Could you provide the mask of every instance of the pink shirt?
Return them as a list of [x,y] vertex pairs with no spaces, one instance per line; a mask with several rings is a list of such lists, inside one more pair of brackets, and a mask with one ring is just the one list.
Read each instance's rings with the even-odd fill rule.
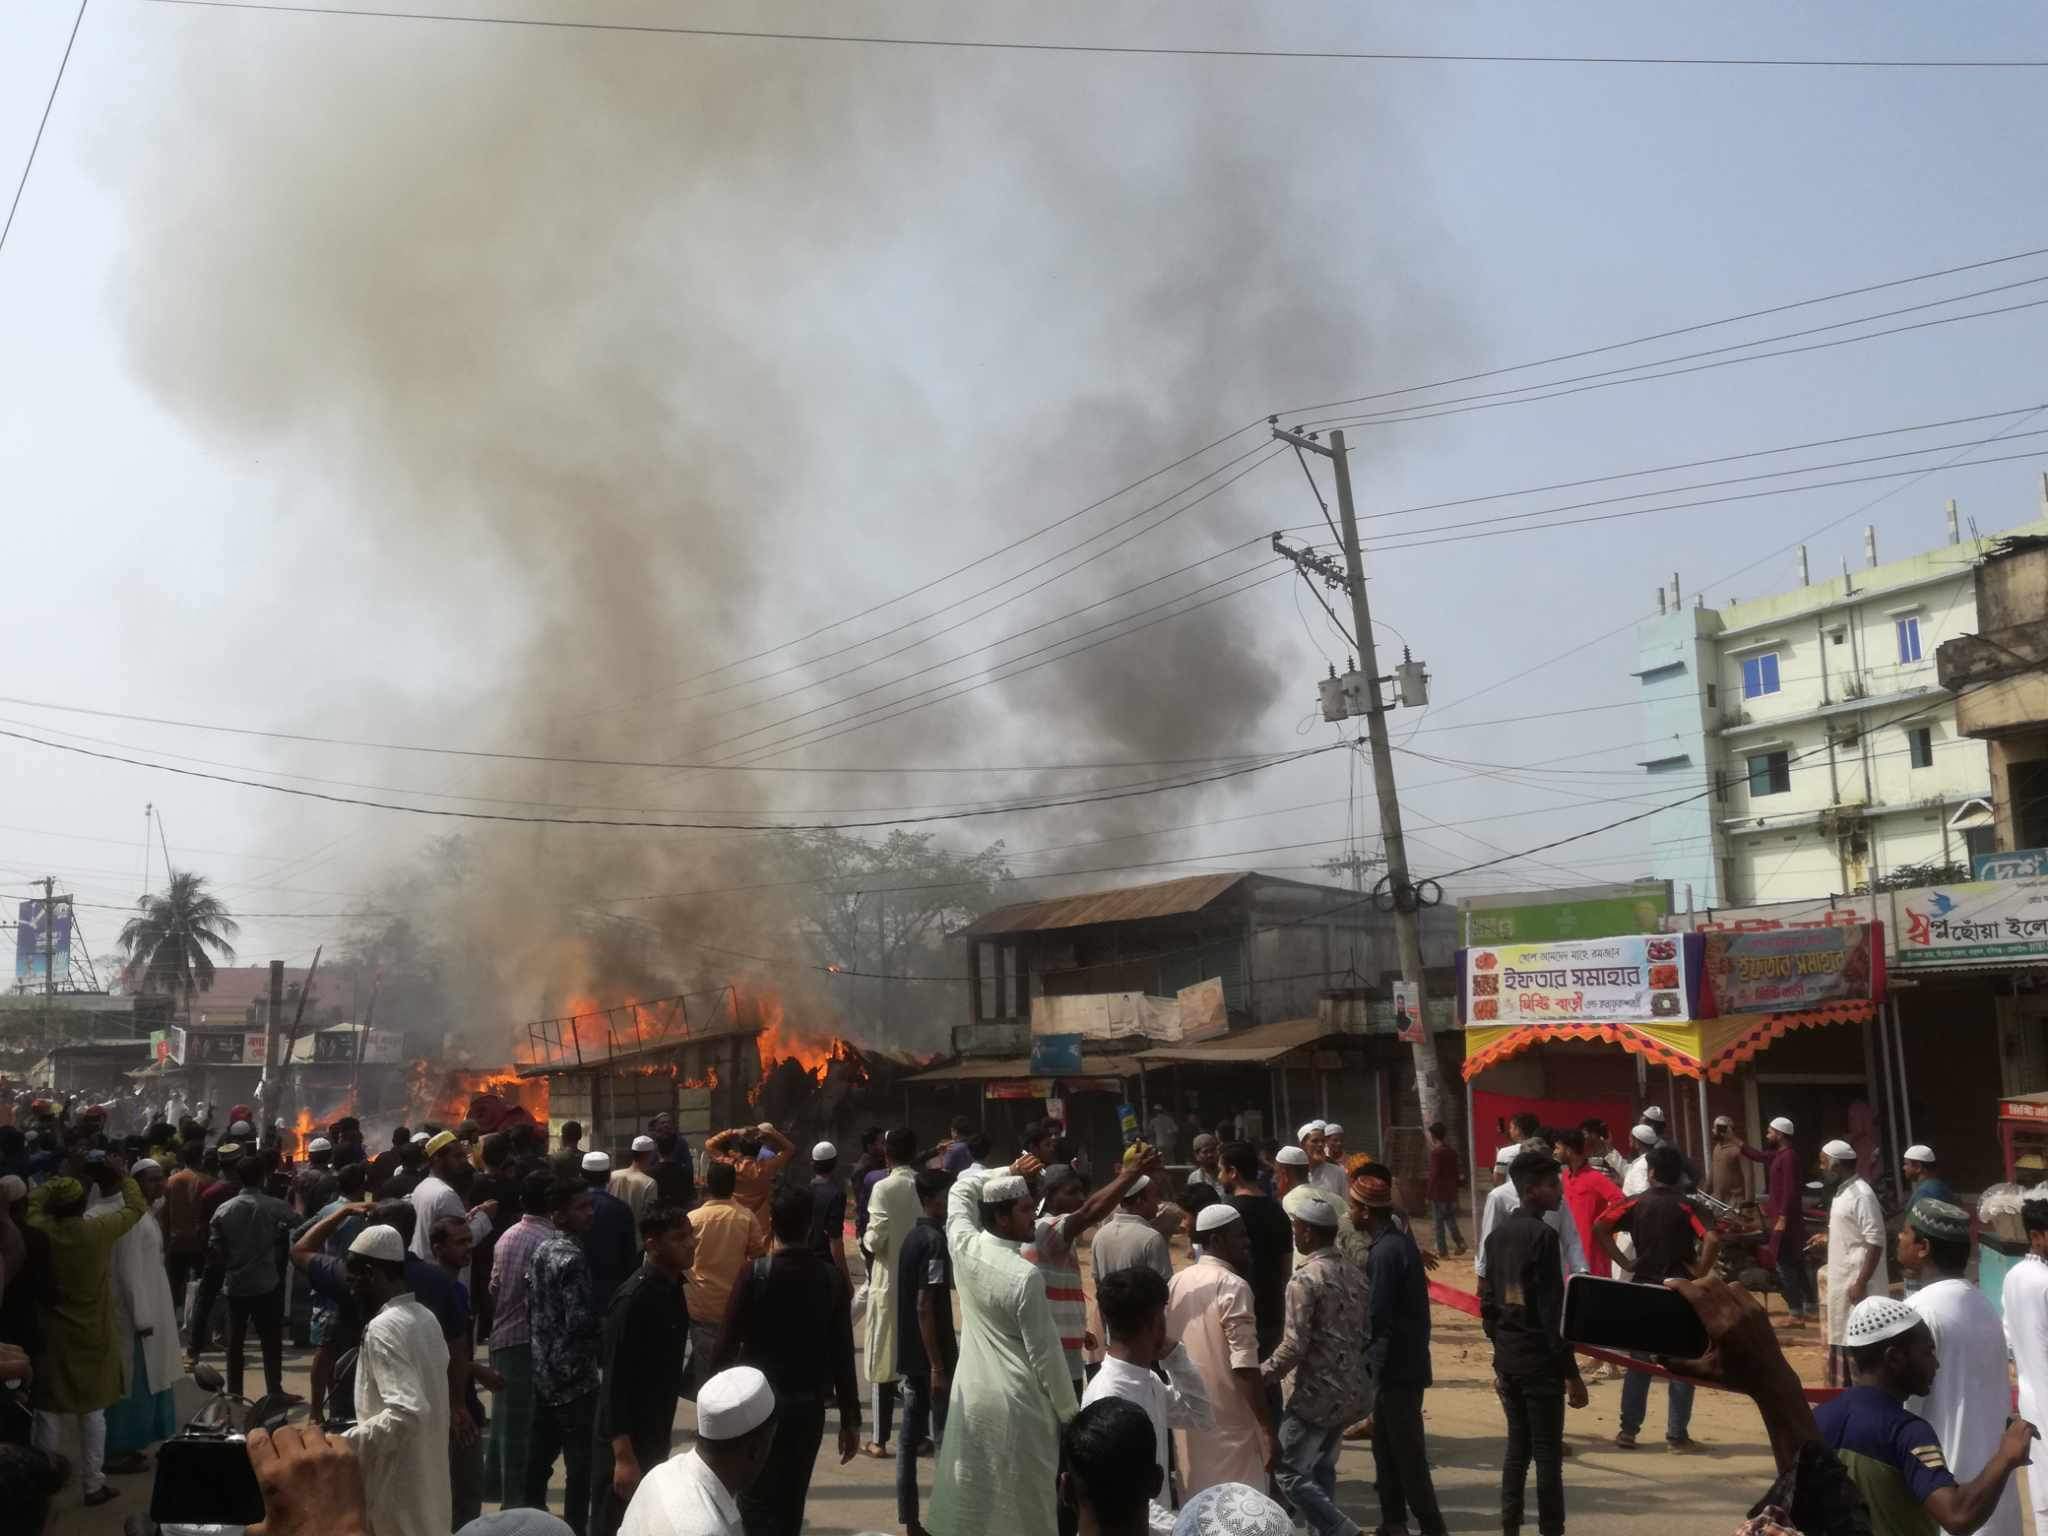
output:
[[1252,1293],[1248,1282],[1217,1258],[1206,1256],[1175,1274],[1169,1286],[1167,1325],[1169,1337],[1178,1337],[1202,1377],[1216,1422],[1213,1430],[1175,1429],[1184,1498],[1220,1483],[1237,1482],[1263,1489],[1266,1480],[1264,1438],[1232,1372],[1258,1367],[1258,1355]]

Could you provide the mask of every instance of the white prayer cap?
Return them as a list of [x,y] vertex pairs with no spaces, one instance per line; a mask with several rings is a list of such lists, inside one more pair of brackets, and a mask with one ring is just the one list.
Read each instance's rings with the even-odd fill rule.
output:
[[608,1172],[612,1166],[608,1153],[601,1151],[592,1151],[582,1155],[581,1168],[586,1172]]
[[411,1138],[413,1144],[423,1146],[431,1140],[432,1133],[423,1130],[414,1133]]
[[1197,1215],[1195,1229],[1197,1233],[1205,1233],[1241,1220],[1240,1213],[1230,1203],[1218,1201],[1203,1208]]
[[1150,1176],[1140,1175],[1130,1186],[1121,1197],[1121,1201],[1128,1202],[1134,1200],[1150,1187]]
[[1649,1124],[1638,1124],[1631,1129],[1631,1136],[1636,1142],[1646,1147],[1654,1146],[1658,1139],[1658,1133]]
[[1854,1160],[1857,1155],[1853,1145],[1836,1138],[1824,1144],[1821,1149],[1822,1156],[1830,1161]]
[[1282,1204],[1287,1216],[1312,1226],[1333,1228],[1338,1225],[1342,1214],[1335,1200],[1322,1189],[1309,1185],[1302,1185],[1289,1192]]
[[1779,1116],[1772,1119],[1769,1123],[1769,1128],[1776,1131],[1782,1135],[1790,1136],[1795,1134],[1794,1122],[1786,1116]]
[[1661,1125],[1665,1118],[1663,1110],[1659,1107],[1654,1105],[1645,1108],[1642,1113],[1642,1117],[1645,1122]]
[[981,1203],[993,1205],[1007,1204],[1026,1197],[1029,1193],[1028,1183],[1021,1175],[1004,1173],[989,1179],[982,1185],[979,1197]]
[[1925,1144],[1917,1143],[1908,1147],[1903,1154],[1903,1160],[1924,1164],[1931,1164],[1937,1161],[1935,1153],[1932,1148]]
[[1306,1123],[1300,1127],[1297,1133],[1297,1142],[1304,1143],[1310,1136],[1326,1132],[1327,1128],[1326,1123],[1318,1119]]
[[1264,1492],[1241,1483],[1224,1483],[1208,1486],[1183,1504],[1173,1527],[1173,1536],[1293,1536],[1292,1517]]
[[27,1197],[27,1184],[19,1175],[8,1174],[0,1177],[0,1205],[10,1206]]
[[657,1146],[652,1137],[643,1134],[635,1137],[631,1144],[631,1149],[635,1154],[656,1151]]
[[1276,1164],[1299,1167],[1309,1167],[1309,1157],[1303,1148],[1297,1145],[1289,1145],[1281,1148],[1275,1155]]
[[162,1168],[160,1163],[154,1158],[145,1157],[132,1164],[129,1170],[130,1176],[137,1176],[147,1172],[161,1172]]
[[229,1125],[227,1134],[231,1137],[250,1137],[254,1135],[254,1128],[247,1120],[237,1120]]
[[775,1397],[762,1371],[750,1366],[737,1366],[714,1375],[699,1391],[697,1406],[697,1431],[699,1438],[710,1441],[728,1441],[744,1436],[767,1422],[775,1410]]
[[406,1253],[405,1243],[396,1229],[388,1226],[379,1225],[364,1228],[350,1244],[348,1253],[402,1266]]
[[1507,1168],[1522,1149],[1522,1143],[1510,1143],[1497,1148],[1493,1167],[1500,1168]]
[[[829,1141],[820,1141],[813,1146],[811,1153],[811,1161],[820,1163],[836,1161],[838,1154],[837,1148]],[[653,1145],[650,1139],[649,1148]]]
[[1732,1128],[1734,1123],[1731,1116],[1723,1114],[1715,1117],[1712,1124],[1716,1127],[1728,1127]]
[[332,1151],[332,1142],[324,1137],[314,1137],[307,1143],[307,1149],[309,1153]]
[[1343,1132],[1343,1126],[1336,1122],[1328,1122],[1322,1127],[1326,1136],[1341,1136]]
[[1854,1348],[1875,1344],[1908,1333],[1921,1322],[1921,1315],[1913,1308],[1888,1296],[1870,1296],[1860,1302],[1850,1311],[1845,1328],[1845,1347]]

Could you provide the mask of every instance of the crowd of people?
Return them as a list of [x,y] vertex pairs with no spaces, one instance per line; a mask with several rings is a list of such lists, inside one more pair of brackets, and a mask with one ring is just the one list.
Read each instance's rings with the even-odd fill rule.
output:
[[[264,1378],[248,1443],[271,1510],[266,1536],[316,1530],[384,1536],[567,1530],[578,1536],[798,1536],[822,1455],[894,1460],[897,1522],[906,1536],[1098,1532],[1358,1536],[1361,1521],[1337,1499],[1336,1458],[1347,1437],[1370,1442],[1378,1532],[1446,1531],[1431,1473],[1424,1402],[1433,1384],[1429,1269],[1465,1246],[1454,1209],[1458,1162],[1443,1126],[1430,1127],[1434,1252],[1417,1244],[1388,1166],[1344,1149],[1341,1126],[1310,1121],[1283,1147],[1198,1132],[1177,1191],[1159,1148],[1140,1141],[1099,1181],[1051,1122],[1027,1125],[1013,1149],[964,1119],[928,1148],[907,1128],[866,1132],[850,1169],[830,1142],[801,1150],[765,1123],[707,1137],[701,1169],[669,1116],[656,1117],[620,1160],[517,1114],[398,1130],[374,1154],[346,1117],[299,1148],[244,1107],[116,1136],[92,1109],[38,1104],[24,1126],[0,1128],[0,1377],[34,1409],[0,1424],[0,1507],[40,1510],[60,1485],[99,1506],[175,1428],[173,1385],[218,1348],[228,1394],[243,1397],[251,1332]],[[1666,1375],[1665,1445],[1686,1453],[1696,1381],[1748,1392],[1762,1414],[1782,1476],[1756,1513],[1775,1530],[2018,1535],[2017,1480],[2048,1385],[2048,1197],[2023,1208],[2033,1253],[2008,1279],[2003,1322],[1964,1276],[1971,1230],[1924,1146],[1913,1148],[1916,1190],[1894,1239],[1847,1143],[1828,1142],[1829,1230],[1806,1239],[1794,1126],[1779,1119],[1759,1152],[1718,1126],[1706,1178],[1725,1192],[1751,1159],[1768,1165],[1766,1262],[1802,1276],[1809,1247],[1824,1248],[1822,1299],[1837,1395],[1813,1411],[1752,1297],[1713,1278],[1718,1238],[1692,1194],[1702,1178],[1647,1108],[1620,1155],[1597,1120],[1561,1129],[1518,1120],[1481,1213],[1473,1264],[1504,1429],[1499,1520],[1508,1534],[1524,1525],[1530,1473],[1540,1536],[1565,1530],[1564,1418],[1588,1393],[1562,1318],[1569,1275],[1612,1275],[1684,1293],[1714,1344],[1703,1360],[1626,1369],[1617,1447],[1635,1448],[1656,1374]],[[311,1353],[306,1423],[283,1381],[284,1340],[302,1314]],[[673,1453],[682,1401],[696,1404],[693,1443]],[[2007,1352],[2018,1362],[2021,1418],[2008,1420]],[[1888,1258],[1909,1278],[1904,1302],[1889,1296]],[[1797,1279],[1783,1286],[1795,1320],[1809,1310]]]

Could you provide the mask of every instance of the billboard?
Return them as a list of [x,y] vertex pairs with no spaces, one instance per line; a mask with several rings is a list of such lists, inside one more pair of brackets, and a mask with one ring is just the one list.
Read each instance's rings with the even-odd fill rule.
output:
[[16,986],[40,988],[47,984],[53,970],[59,978],[68,975],[70,962],[69,951],[73,922],[71,898],[63,897],[48,902],[38,899],[20,901],[18,909],[16,971]]
[[1883,947],[1881,925],[1802,927],[1763,932],[1714,932],[1703,935],[1703,968],[1705,987],[1717,1014],[1796,1012],[1828,1003],[1873,1001],[1883,994]]
[[2048,880],[2005,879],[1909,889],[1891,893],[1896,934],[1897,964],[1903,969],[1989,962],[2048,961]]
[[2035,848],[2005,852],[1989,852],[1974,854],[1972,861],[1973,878],[1979,882],[2032,879],[2048,875],[2048,849]]
[[1640,934],[1660,929],[1671,910],[1669,885],[1661,884],[1568,899],[1547,901],[1537,899],[1502,905],[1461,903],[1461,940],[1468,946],[1519,944]]
[[1587,1022],[1680,1024],[1695,1017],[1698,985],[1699,939],[1689,936],[1654,934],[1467,949],[1461,952],[1459,971],[1460,1015],[1466,1027],[1490,1028]]

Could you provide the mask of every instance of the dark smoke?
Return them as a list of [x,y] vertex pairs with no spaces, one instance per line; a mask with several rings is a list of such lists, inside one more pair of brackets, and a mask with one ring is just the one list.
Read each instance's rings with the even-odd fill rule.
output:
[[[431,635],[431,687],[350,683],[377,733],[595,754],[694,754],[737,730],[880,680],[870,672],[757,714],[716,712],[788,687],[794,677],[692,702],[676,681],[854,608],[1062,513],[1257,412],[1412,376],[1410,340],[1440,319],[1405,283],[1398,235],[1359,250],[1357,205],[1387,184],[1362,175],[1340,190],[1302,164],[1300,122],[1342,121],[1348,164],[1387,134],[1351,80],[1325,72],[1222,81],[1209,68],[728,44],[360,20],[199,13],[163,23],[180,63],[152,74],[148,153],[121,173],[135,229],[122,292],[137,373],[238,472],[269,477],[293,512],[290,573],[355,594],[358,624]],[[424,919],[449,939],[478,1028],[590,995],[712,984],[746,968],[691,945],[788,952],[792,904],[786,891],[635,905],[623,924],[578,909],[615,894],[745,884],[762,877],[758,846],[739,838],[546,829],[474,833],[470,868]],[[1285,742],[1314,695],[1291,612],[1247,598],[847,740],[844,761],[1204,756]],[[515,799],[748,811],[972,798],[1018,791],[1020,780],[788,779],[435,765],[377,760],[384,781]],[[898,663],[903,671],[1270,527],[1315,516],[1290,462],[1174,521],[1168,532]],[[958,847],[1089,837],[1198,814],[1223,791],[951,831]],[[410,856],[417,827],[396,819],[365,822],[389,843],[360,851],[365,873]],[[811,657],[916,610],[895,610],[795,653]]]

